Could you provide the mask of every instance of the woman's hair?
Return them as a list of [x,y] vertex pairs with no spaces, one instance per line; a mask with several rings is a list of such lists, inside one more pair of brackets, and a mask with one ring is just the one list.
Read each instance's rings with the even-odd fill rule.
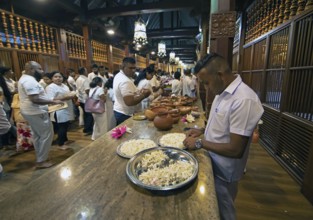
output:
[[12,69],[11,68],[5,67],[0,67],[0,87],[2,88],[3,92],[4,95],[9,106],[11,106],[12,99],[12,95],[7,85],[3,75],[8,71]]
[[174,73],[174,78],[178,80],[180,79],[181,75],[181,73],[177,71]]
[[139,74],[134,82],[135,85],[138,86],[139,82],[144,79],[146,79],[147,75],[148,74],[152,74],[154,73],[154,69],[149,66],[150,67],[148,67],[145,69]]
[[85,67],[80,67],[78,70],[79,75],[81,75],[85,74]]
[[96,88],[94,87],[98,86],[99,83],[103,83],[103,80],[99,77],[95,77],[96,78],[93,78],[91,83],[90,84],[91,89],[92,88]]
[[58,71],[54,71],[50,73],[47,73],[47,76],[51,79],[52,79],[54,75],[58,73],[63,77],[63,82],[66,78],[65,77],[61,72]]
[[113,89],[113,82],[114,78],[109,78],[106,82],[104,86],[105,88],[109,89]]

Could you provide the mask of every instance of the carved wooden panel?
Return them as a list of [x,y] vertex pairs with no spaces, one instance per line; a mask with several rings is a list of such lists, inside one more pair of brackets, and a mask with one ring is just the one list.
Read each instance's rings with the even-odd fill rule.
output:
[[236,24],[236,12],[227,12],[223,13],[216,13],[212,14],[211,19],[212,24],[211,25],[211,38],[228,37],[233,37],[235,36]]

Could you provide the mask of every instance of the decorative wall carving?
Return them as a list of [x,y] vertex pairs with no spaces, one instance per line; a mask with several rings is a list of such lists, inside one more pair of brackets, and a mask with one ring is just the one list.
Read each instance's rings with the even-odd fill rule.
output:
[[211,28],[211,38],[231,37],[234,37],[235,33],[236,21],[236,13],[234,10],[233,12],[217,13],[212,14],[211,21],[212,19]]

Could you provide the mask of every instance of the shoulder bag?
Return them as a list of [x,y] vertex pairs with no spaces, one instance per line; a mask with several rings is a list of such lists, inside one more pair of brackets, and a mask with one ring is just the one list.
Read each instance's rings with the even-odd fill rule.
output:
[[105,104],[103,100],[96,100],[92,98],[94,94],[98,88],[90,95],[92,96],[88,97],[85,103],[85,107],[84,107],[86,112],[92,113],[96,113],[101,114],[105,112]]

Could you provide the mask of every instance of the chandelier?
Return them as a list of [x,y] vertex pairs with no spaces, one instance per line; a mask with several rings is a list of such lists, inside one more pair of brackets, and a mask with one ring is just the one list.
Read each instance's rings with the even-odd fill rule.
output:
[[177,64],[178,66],[180,59],[179,57],[175,57],[175,64]]
[[146,26],[144,22],[140,17],[135,23],[134,34],[133,44],[138,45],[144,45],[148,43],[147,38],[146,30]]
[[158,55],[160,58],[164,58],[166,55],[166,46],[165,42],[162,41],[158,43]]
[[171,51],[173,52],[170,52],[169,57],[169,61],[171,64],[175,63],[175,52]]

